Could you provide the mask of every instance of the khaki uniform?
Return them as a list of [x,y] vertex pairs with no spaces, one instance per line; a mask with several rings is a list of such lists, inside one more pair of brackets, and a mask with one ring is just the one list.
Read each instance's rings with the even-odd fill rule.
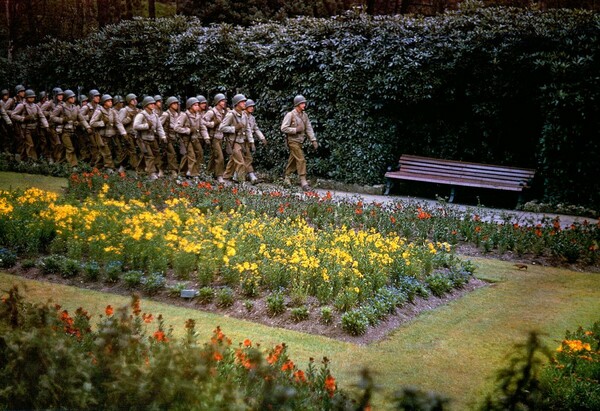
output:
[[[251,114],[247,112],[248,122],[248,126],[252,137],[254,140],[254,135],[258,137],[262,144],[265,144],[266,140],[265,136],[262,132],[258,127],[256,123],[256,118]],[[253,161],[252,150],[248,149],[245,156],[246,169],[247,173],[254,173],[253,165]]]
[[[317,141],[310,121],[306,113],[294,109],[286,114],[281,125],[281,131],[286,134],[287,143],[290,153],[287,165],[284,173],[286,177],[295,172],[301,177],[305,177],[307,172],[306,169],[306,162],[303,151],[302,146],[307,136],[311,142]],[[301,124],[300,131],[298,129]],[[304,129],[302,131],[302,125]]]
[[[124,138],[124,152],[127,158],[122,160],[121,165],[125,166],[124,162],[128,162],[130,168],[137,171],[143,171],[142,156],[145,154],[142,152],[141,142],[138,142],[137,137],[137,133],[133,127],[135,117],[139,114],[140,110],[129,105],[119,110],[119,116],[123,125],[127,132],[126,136]],[[140,151],[141,155],[138,155],[138,151]]]
[[26,103],[21,103],[11,112],[11,119],[20,124],[22,143],[19,154],[22,160],[28,159],[37,160],[38,156],[35,147],[41,133],[39,128],[46,129],[49,127],[48,122],[41,109],[37,104],[24,102]]
[[199,176],[200,169],[204,162],[204,155],[201,141],[203,138],[207,146],[210,142],[201,113],[193,113],[188,110],[182,113],[178,119],[175,130],[179,135],[183,142],[185,149],[185,153],[180,164],[180,173],[186,171],[186,175],[190,177],[195,177]]
[[[100,167],[102,164],[102,156],[100,152],[100,147],[97,142],[101,141],[96,128],[92,127],[93,133],[87,137],[87,146],[90,153],[90,165],[93,167]],[[90,123],[92,115],[99,106],[93,102],[88,102],[86,105],[82,106],[80,111],[85,120]]]
[[177,156],[177,152],[176,148],[179,150],[177,133],[175,130],[180,114],[179,112],[171,109],[169,109],[162,113],[160,118],[163,128],[167,137],[167,141],[162,152],[162,162],[164,171],[169,171],[174,178],[179,173],[179,162]]
[[115,109],[98,106],[92,115],[90,122],[90,126],[97,131],[96,140],[96,144],[99,148],[100,153],[104,162],[104,167],[108,169],[114,169],[113,151],[116,158],[122,157],[120,139],[127,134],[119,118],[118,112]]
[[249,128],[247,112],[243,111],[233,110],[228,112],[223,121],[219,126],[219,130],[226,136],[226,144],[229,144],[231,148],[231,154],[227,164],[223,178],[228,179],[232,178],[240,182],[245,181],[246,173],[246,165],[244,157],[248,149],[248,144],[254,144],[254,140]]
[[63,102],[56,102],[53,100],[48,100],[40,105],[40,107],[50,126],[44,134],[40,135],[40,152],[47,158],[56,162],[61,162],[64,158],[64,148],[60,139],[60,133],[57,133],[55,129],[56,126],[51,119],[51,115],[55,108]]
[[10,152],[12,149],[12,134],[13,124],[7,112],[4,108],[4,102],[0,101],[0,151]]
[[160,159],[161,158],[160,153],[158,138],[162,140],[166,140],[166,135],[163,129],[159,116],[153,112],[145,109],[140,111],[135,117],[133,127],[134,130],[138,132],[138,136],[145,146],[144,160],[146,167],[145,169],[148,175],[153,175],[158,171],[162,171],[162,165]]
[[60,138],[65,149],[65,156],[68,163],[73,167],[77,166],[78,162],[76,146],[77,142],[77,127],[82,127],[90,134],[93,132],[89,124],[82,115],[79,107],[74,104],[63,102],[55,107],[50,117],[52,122],[56,126],[55,131]]
[[225,117],[227,110],[221,110],[216,107],[212,107],[203,116],[203,120],[211,142],[211,153],[208,166],[208,173],[213,172],[214,176],[218,178],[223,176],[225,170],[225,166],[223,150],[223,133],[219,130],[219,126]]

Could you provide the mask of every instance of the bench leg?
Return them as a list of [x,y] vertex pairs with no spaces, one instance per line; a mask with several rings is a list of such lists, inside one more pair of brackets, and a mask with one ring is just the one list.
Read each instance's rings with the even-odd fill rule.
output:
[[448,201],[449,203],[453,203],[455,195],[455,187],[451,187],[451,191],[450,196]]
[[386,183],[385,188],[384,195],[388,196],[389,195],[393,185],[392,179],[388,178],[386,178]]

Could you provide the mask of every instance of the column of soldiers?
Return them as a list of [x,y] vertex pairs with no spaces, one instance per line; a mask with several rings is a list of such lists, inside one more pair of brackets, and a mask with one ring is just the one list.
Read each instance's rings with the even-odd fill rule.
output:
[[[49,162],[68,163],[75,171],[81,162],[88,162],[92,167],[103,168],[109,173],[130,170],[154,180],[163,177],[197,179],[203,171],[210,173],[220,183],[251,181],[252,185],[258,182],[253,166],[253,155],[256,150],[255,138],[266,146],[267,140],[257,125],[254,115],[255,103],[239,93],[233,97],[231,110],[227,106],[227,97],[223,94],[214,95],[212,108],[208,106],[208,100],[200,95],[186,99],[184,108],[177,97],[169,97],[164,104],[161,95],[143,97],[140,108],[136,94],[127,94],[124,99],[91,89],[87,96],[78,96],[71,90],[53,89],[51,98],[42,93],[37,98],[34,91],[20,85],[15,88],[15,95],[10,98],[8,90],[1,90],[0,109],[0,150],[16,154],[21,161],[45,159]],[[301,95],[294,98],[294,109],[287,113],[281,126],[290,154],[285,173],[285,183],[290,184],[289,176],[294,172],[298,174],[301,187],[305,190],[310,188],[306,178],[306,163],[301,146],[307,136],[314,147],[318,146],[310,121],[305,113],[306,101]],[[210,152],[208,167],[205,171],[205,150]]]

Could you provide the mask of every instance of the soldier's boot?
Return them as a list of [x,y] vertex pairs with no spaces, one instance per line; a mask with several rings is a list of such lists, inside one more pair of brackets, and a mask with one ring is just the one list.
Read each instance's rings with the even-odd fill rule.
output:
[[158,179],[158,177],[156,173],[151,173],[149,177],[149,180],[153,181]]
[[164,177],[164,173],[163,170],[159,170],[158,177],[159,178],[160,178]]
[[222,176],[218,176],[217,179],[217,183],[222,184],[226,184],[226,182],[223,178]]
[[283,183],[284,186],[289,188],[292,185],[291,180],[289,176],[285,176]]
[[258,179],[254,172],[252,172],[248,174],[249,179],[251,184],[254,185],[258,182]]
[[307,180],[306,181],[306,176],[299,176],[300,181],[300,185],[303,191],[307,191],[311,188]]

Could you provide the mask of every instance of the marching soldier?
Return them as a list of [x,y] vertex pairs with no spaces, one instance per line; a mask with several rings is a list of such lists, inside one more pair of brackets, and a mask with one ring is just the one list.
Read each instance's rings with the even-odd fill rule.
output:
[[17,105],[25,101],[25,94],[26,88],[22,85],[17,85],[15,88],[15,96],[12,98],[8,98],[5,103],[4,107],[8,114],[10,115],[11,111],[15,109]]
[[78,163],[77,155],[75,147],[77,126],[84,127],[88,134],[92,135],[92,129],[82,115],[79,107],[75,105],[75,93],[71,90],[66,90],[64,93],[65,102],[56,106],[52,113],[51,117],[52,123],[56,125],[56,132],[59,136],[65,149],[65,156],[67,161],[71,167],[76,167]]
[[139,134],[140,139],[146,147],[144,158],[147,172],[151,181],[158,179],[157,170],[162,171],[162,166],[160,160],[160,154],[158,138],[166,142],[166,136],[161,123],[160,118],[155,112],[155,101],[153,97],[147,95],[142,102],[143,110],[135,116],[133,127]]
[[9,97],[9,93],[6,89],[1,91],[0,108],[0,150],[6,152],[11,152],[12,146],[12,138],[13,123],[4,107],[5,107],[5,104]]
[[35,147],[35,143],[39,137],[39,127],[46,129],[50,126],[41,109],[35,102],[35,92],[32,90],[26,90],[24,94],[25,101],[20,103],[11,113],[11,119],[21,124],[22,145],[19,152],[21,160],[30,159],[36,161],[38,157]]
[[[267,142],[265,137],[261,130],[257,126],[255,117],[253,115],[255,108],[255,102],[249,98],[246,102],[246,112],[248,119],[248,125],[253,140],[255,135],[259,138],[262,144],[266,146]],[[247,143],[246,154],[244,159],[246,164],[246,170],[251,183],[255,184],[259,181],[254,172],[253,165],[253,157],[252,155],[255,151],[255,143],[253,142],[251,143]]]
[[180,115],[179,108],[179,101],[176,97],[172,96],[166,100],[166,109],[160,117],[163,128],[167,137],[167,141],[162,152],[163,159],[162,157],[163,170],[168,171],[173,179],[178,176],[179,164],[177,157],[178,142],[177,135],[175,128]]
[[[124,143],[124,148],[127,154],[129,166],[132,170],[140,172],[144,170],[141,167],[141,160],[137,149],[138,143],[136,137],[137,132],[133,129],[133,123],[136,116],[140,111],[137,107],[137,96],[130,92],[125,98],[126,106],[119,111],[119,116],[121,121],[127,132]],[[124,172],[125,170],[124,166],[122,165],[118,172]]]
[[207,132],[203,132],[204,124],[200,112],[199,102],[197,98],[191,97],[186,102],[187,111],[181,114],[176,125],[175,130],[179,134],[183,141],[185,148],[185,154],[180,165],[180,172],[187,168],[186,176],[190,178],[194,178],[199,176],[200,169],[203,164],[203,154],[202,145],[200,140],[204,138],[206,145],[210,143]]
[[219,126],[225,117],[226,113],[226,96],[223,94],[216,94],[213,101],[214,106],[205,113],[203,118],[211,143],[211,153],[208,168],[208,172],[213,172],[218,183],[224,183],[223,175],[225,170],[225,167],[223,151],[223,133],[219,130]]
[[294,97],[294,109],[287,113],[284,118],[281,127],[281,131],[286,134],[287,144],[290,154],[285,172],[284,184],[291,185],[289,176],[293,173],[297,171],[300,181],[300,185],[304,191],[310,190],[310,186],[306,179],[306,162],[303,151],[302,145],[307,135],[315,150],[318,145],[310,120],[305,112],[306,100],[301,94]]
[[163,100],[161,95],[155,95],[154,97],[155,103],[155,107],[154,111],[157,115],[161,116],[163,112]]
[[100,98],[100,104],[95,110],[89,123],[91,127],[97,130],[96,144],[99,148],[104,164],[104,168],[109,172],[114,172],[114,165],[113,154],[111,149],[114,143],[112,140],[115,136],[117,139],[119,134],[124,137],[127,134],[119,118],[117,111],[112,108],[113,100],[110,95],[106,94]]
[[243,94],[238,94],[233,97],[232,102],[234,109],[227,113],[221,124],[219,125],[219,129],[226,137],[226,143],[229,147],[228,151],[232,151],[231,152],[223,177],[226,180],[232,179],[233,181],[240,182],[245,181],[246,165],[244,158],[248,143],[254,145],[253,139],[248,126],[248,119],[245,109],[247,99]]
[[[89,136],[88,145],[91,159],[89,164],[93,167],[99,167],[102,163],[102,156],[100,152],[100,147],[98,144],[101,140],[96,128],[92,127],[93,130],[93,134]],[[81,114],[91,126],[91,118],[95,111],[99,106],[101,95],[98,90],[94,89],[89,91],[89,100],[86,105],[82,106]]]
[[[91,161],[90,144],[91,134],[85,129],[81,123],[76,127],[76,131],[75,135],[76,139],[77,155],[79,159],[83,161],[88,163]],[[80,113],[82,113],[85,106],[87,106],[88,98],[87,96],[82,94],[78,98],[78,103],[80,103],[76,105]],[[84,118],[87,122],[90,118]]]
[[[55,87],[53,90],[53,99],[48,99],[44,102],[40,99],[39,105],[50,125],[47,132],[40,136],[40,151],[48,160],[51,163],[55,161],[60,162],[63,158],[63,150],[64,148],[60,139],[60,133],[57,133],[55,127],[57,126],[52,122],[51,115],[55,108],[59,105],[63,103],[64,97],[64,91],[59,87]],[[46,94],[47,93],[43,92],[39,95],[43,93],[45,98]]]

